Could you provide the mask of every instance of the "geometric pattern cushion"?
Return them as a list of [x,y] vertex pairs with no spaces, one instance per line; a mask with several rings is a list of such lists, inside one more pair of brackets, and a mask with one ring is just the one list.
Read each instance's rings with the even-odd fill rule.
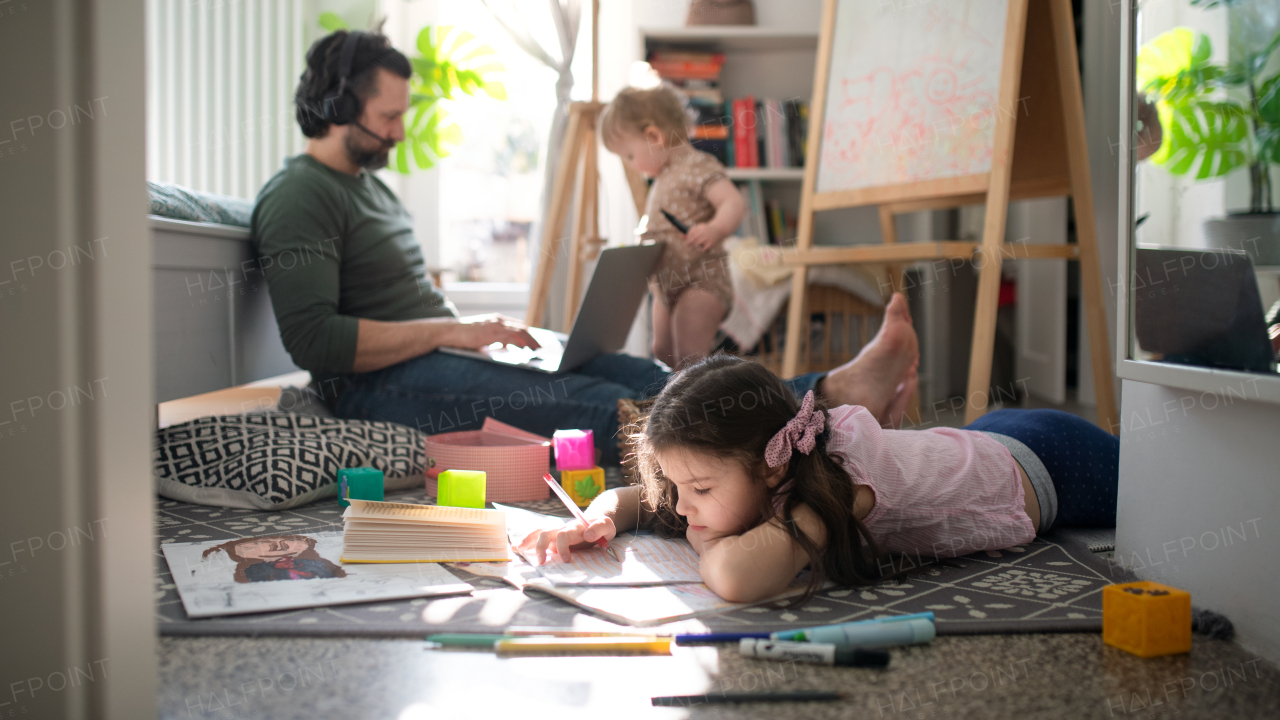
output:
[[422,483],[426,457],[423,433],[396,423],[331,418],[306,414],[270,412],[206,417],[157,430],[153,459],[158,494],[167,498],[206,505],[269,510],[283,510],[337,494],[337,470],[352,467],[372,467],[383,471],[387,491]]

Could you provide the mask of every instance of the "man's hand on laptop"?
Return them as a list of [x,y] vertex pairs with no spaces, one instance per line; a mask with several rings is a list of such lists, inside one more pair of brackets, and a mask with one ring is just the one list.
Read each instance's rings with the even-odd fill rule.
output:
[[482,349],[494,343],[500,343],[537,350],[540,346],[528,331],[526,325],[518,320],[497,314],[486,314],[460,318],[456,327],[456,331],[445,345],[474,350]]

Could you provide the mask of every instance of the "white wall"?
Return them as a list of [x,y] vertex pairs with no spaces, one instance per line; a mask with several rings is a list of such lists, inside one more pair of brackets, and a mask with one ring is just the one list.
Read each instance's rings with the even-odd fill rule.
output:
[[1222,613],[1235,624],[1239,644],[1274,661],[1280,660],[1280,578],[1276,560],[1280,552],[1280,448],[1276,434],[1280,426],[1280,406],[1247,399],[1257,394],[1247,381],[1225,396],[1177,389],[1126,380],[1123,384],[1119,501],[1116,559],[1141,577],[1190,591],[1194,605]]

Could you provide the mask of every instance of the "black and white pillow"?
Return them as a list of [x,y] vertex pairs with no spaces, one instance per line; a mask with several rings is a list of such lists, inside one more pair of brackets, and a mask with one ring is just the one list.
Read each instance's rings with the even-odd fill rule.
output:
[[306,413],[264,413],[205,417],[158,430],[154,452],[154,472],[158,494],[169,499],[214,506],[270,510],[283,510],[336,494],[338,469],[353,467],[374,467],[384,472],[386,490],[403,489],[422,482],[426,459],[424,435],[415,429],[392,423],[319,417]]

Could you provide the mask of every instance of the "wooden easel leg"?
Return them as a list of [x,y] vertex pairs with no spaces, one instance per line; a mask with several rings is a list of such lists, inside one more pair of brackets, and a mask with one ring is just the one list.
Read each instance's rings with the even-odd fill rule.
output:
[[[971,423],[986,412],[989,401],[989,385],[992,366],[1002,264],[997,246],[983,252],[978,284],[966,401],[965,424]],[[990,217],[993,211],[988,202],[988,217],[984,236],[992,232]],[[1004,222],[1000,221],[999,232],[1002,236]],[[1003,217],[1005,209],[1001,208],[999,214]],[[985,241],[984,247],[991,247]]]
[[1116,435],[1119,429],[1114,390],[1114,380],[1095,220],[1082,101],[1071,4],[1069,0],[1051,0],[1051,13],[1065,124],[1068,162],[1078,242],[1082,292],[1090,345],[1099,426]]
[[787,379],[796,377],[800,354],[800,347],[808,331],[808,320],[805,305],[807,285],[807,268],[803,265],[799,265],[794,268],[788,313],[786,341],[782,369],[782,378]]
[[536,273],[526,314],[526,325],[538,327],[542,324],[566,215],[572,186],[575,179],[580,145],[576,140],[582,121],[581,109],[576,104],[571,106],[568,124],[553,185],[551,198],[544,222]]
[[[883,244],[896,244],[898,240],[898,235],[896,230],[895,215],[888,205],[879,205],[879,218]],[[904,272],[902,266],[897,264],[890,264],[887,268],[893,292],[903,292],[905,288],[904,283]]]
[[579,306],[582,281],[582,264],[588,216],[594,209],[589,188],[594,188],[595,180],[593,171],[596,161],[594,123],[585,122],[579,127],[581,136],[573,139],[583,147],[582,166],[576,177],[573,199],[574,212],[569,241],[568,268],[562,330],[567,333],[571,331]]
[[[984,414],[989,404],[989,392],[998,306],[1002,259],[1001,254],[1007,217],[1017,112],[998,113],[1001,118],[995,128],[989,185],[986,198],[980,273],[977,294],[966,403],[966,425]],[[1027,21],[1027,0],[1010,0],[1006,19],[1005,50],[1000,79],[1000,107],[1012,110],[1016,107]]]

